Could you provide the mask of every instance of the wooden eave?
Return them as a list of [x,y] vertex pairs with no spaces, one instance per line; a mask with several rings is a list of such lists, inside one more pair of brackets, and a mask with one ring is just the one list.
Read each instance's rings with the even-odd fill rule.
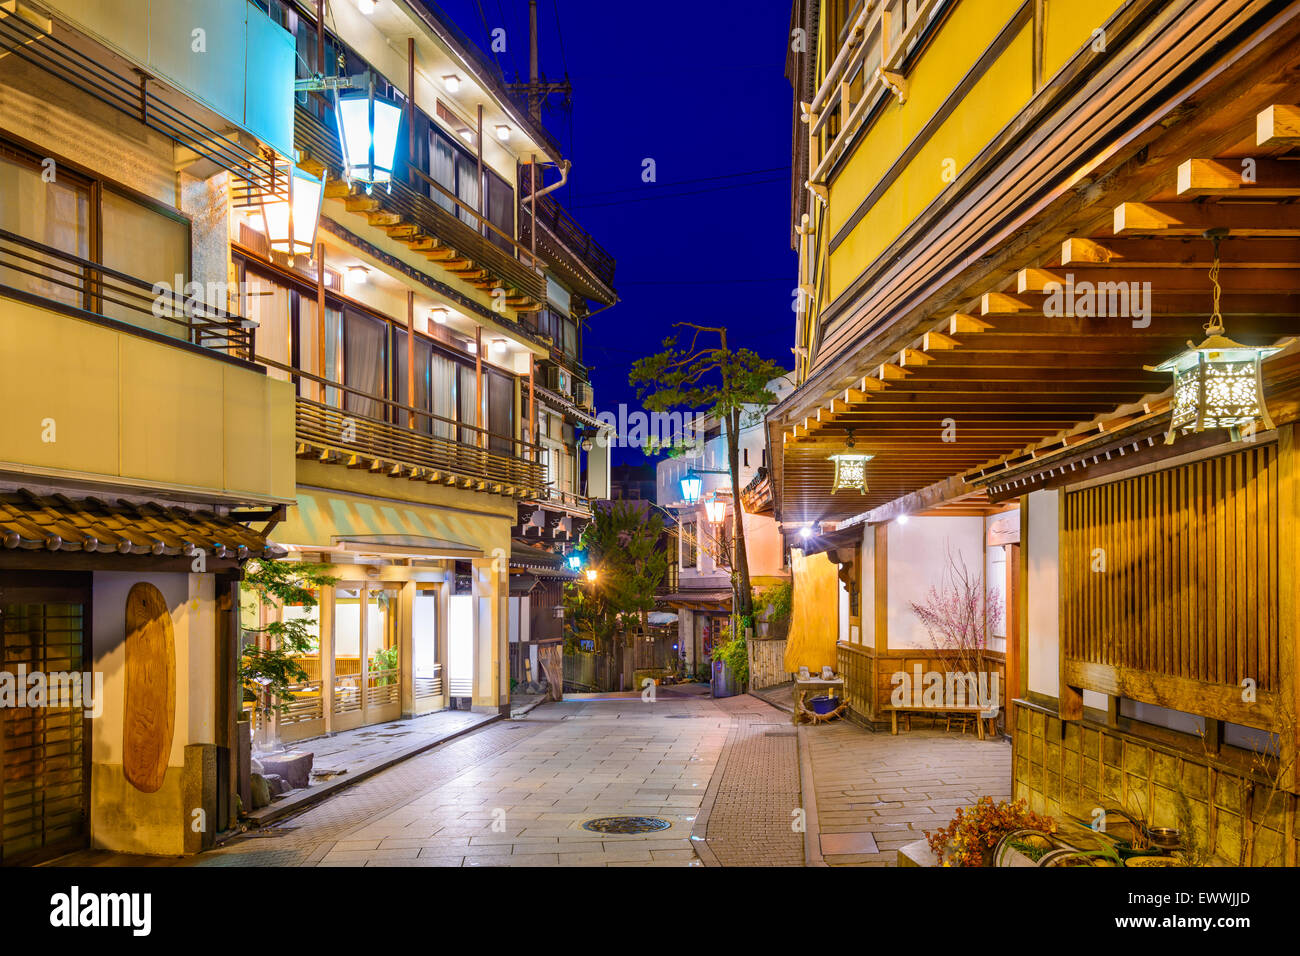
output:
[[[1221,308],[1230,337],[1249,345],[1275,344],[1300,334],[1300,127],[1300,90],[1294,51],[1276,51],[1267,68],[1275,83],[1232,86],[1233,99],[1208,99],[1220,108],[1203,114],[1202,128],[1179,126],[1148,146],[1145,184],[1113,189],[1082,226],[1060,232],[1033,257],[1010,241],[998,252],[1000,270],[967,287],[887,352],[879,352],[848,381],[793,417],[789,401],[768,418],[781,518],[786,523],[834,520],[871,513],[912,513],[993,485],[994,499],[1024,492],[1024,474],[1058,476],[1037,463],[1042,457],[1078,462],[1081,444],[1113,453],[1139,442],[1153,449],[1168,413],[1169,374],[1147,371],[1200,338],[1212,307],[1207,229],[1227,228],[1221,247]],[[1052,313],[1050,294],[1069,282],[1150,284],[1150,315],[1062,316]],[[868,491],[831,494],[833,464],[827,456],[845,448],[851,431],[855,450],[874,455],[866,465]],[[1270,375],[1300,380],[1300,364],[1287,353],[1266,364]],[[1300,405],[1300,389],[1277,386],[1269,399],[1292,416]],[[1254,181],[1225,175],[1247,158],[1256,159]],[[1289,98],[1259,107],[1259,97],[1280,90]]]

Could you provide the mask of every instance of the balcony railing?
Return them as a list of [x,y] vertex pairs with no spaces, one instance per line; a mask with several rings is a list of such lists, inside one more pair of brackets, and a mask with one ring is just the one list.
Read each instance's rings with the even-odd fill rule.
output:
[[232,357],[247,360],[253,355],[255,322],[231,314],[177,290],[143,280],[11,232],[0,230],[0,294],[81,314],[93,320],[107,319],[130,327],[137,331],[227,354]]
[[[538,223],[561,243],[570,252],[578,258],[606,288],[612,290],[615,268],[615,259],[579,225],[575,218],[550,196],[541,196],[536,199],[536,214]],[[519,178],[520,211],[519,216],[521,241],[528,241],[531,218],[530,204],[521,201],[530,194],[530,179],[522,173]]]
[[398,469],[401,477],[416,478],[524,497],[539,494],[545,487],[544,466],[539,460],[540,446],[369,393],[260,357],[258,362],[320,387],[316,391],[328,390],[354,396],[384,418],[320,402],[300,395],[296,407],[296,434],[301,447],[298,455],[328,461],[340,458],[352,467],[361,467],[368,458],[372,471]]

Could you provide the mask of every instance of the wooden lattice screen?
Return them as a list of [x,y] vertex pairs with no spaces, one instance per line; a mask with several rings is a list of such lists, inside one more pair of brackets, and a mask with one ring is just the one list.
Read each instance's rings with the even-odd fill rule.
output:
[[1262,444],[1229,454],[1069,492],[1064,495],[1061,544],[1061,597],[1063,672],[1067,684],[1259,726],[1262,709],[1243,699],[1242,680],[1252,678],[1262,704],[1279,685],[1278,520],[1278,474],[1276,445]]

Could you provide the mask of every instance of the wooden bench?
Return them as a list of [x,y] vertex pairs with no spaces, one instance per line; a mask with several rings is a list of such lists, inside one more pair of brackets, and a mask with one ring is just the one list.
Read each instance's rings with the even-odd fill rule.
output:
[[887,706],[891,719],[891,733],[897,736],[900,713],[907,722],[910,731],[910,717],[914,715],[936,718],[941,717],[947,718],[946,730],[950,730],[953,718],[964,720],[974,718],[978,739],[983,740],[985,736],[984,720],[989,720],[988,732],[991,736],[994,732],[996,716],[989,717],[985,708],[977,706],[951,707],[899,707]]

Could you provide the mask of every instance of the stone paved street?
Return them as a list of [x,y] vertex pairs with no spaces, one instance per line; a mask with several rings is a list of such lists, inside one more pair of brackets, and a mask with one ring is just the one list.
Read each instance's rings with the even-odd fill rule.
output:
[[844,721],[822,726],[802,728],[803,744],[809,748],[815,783],[821,853],[829,865],[896,865],[898,848],[924,837],[924,831],[946,826],[958,807],[970,806],[983,794],[998,800],[1010,799],[1011,746],[1000,738],[978,742],[973,735],[918,727],[898,734],[871,733]]
[[[653,703],[634,693],[575,696],[536,707],[525,719],[493,722],[387,768],[283,821],[254,830],[213,851],[183,861],[85,851],[61,862],[80,865],[302,866],[706,866],[895,865],[899,848],[948,821],[955,810],[986,794],[1007,798],[1011,750],[1007,743],[920,728],[891,737],[843,722],[794,729],[788,713],[753,695],[713,700],[702,684],[660,689]],[[598,833],[582,828],[586,820],[617,815],[654,816],[670,824],[666,829],[645,834]],[[807,837],[794,825],[802,808],[813,831]]]

